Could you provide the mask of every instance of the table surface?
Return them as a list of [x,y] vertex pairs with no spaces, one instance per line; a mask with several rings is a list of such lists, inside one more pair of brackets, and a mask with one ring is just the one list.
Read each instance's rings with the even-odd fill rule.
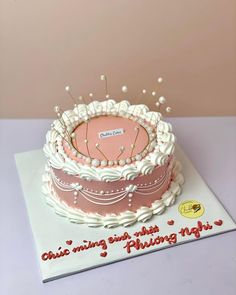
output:
[[[179,294],[183,295],[208,294],[235,294],[236,286],[236,232],[231,232],[170,248],[91,270],[44,284],[42,282],[32,234],[30,227],[22,192],[14,160],[14,154],[43,147],[46,132],[50,126],[51,120],[39,120],[0,120],[0,153],[2,169],[0,179],[2,203],[0,207],[0,294],[4,295],[53,294],[61,295],[88,294],[146,294]],[[236,218],[236,117],[214,117],[210,118],[172,118],[168,120],[173,124],[178,141],[206,182],[223,204],[235,221]]]

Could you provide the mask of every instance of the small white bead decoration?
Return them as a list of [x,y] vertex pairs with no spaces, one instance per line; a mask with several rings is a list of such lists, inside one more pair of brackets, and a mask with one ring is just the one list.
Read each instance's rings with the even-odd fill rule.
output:
[[160,103],[158,101],[154,104],[158,107],[160,106]]
[[131,207],[131,203],[129,203],[128,206]]
[[164,104],[166,102],[166,98],[164,96],[160,96],[162,97],[159,97],[159,102],[160,104]]
[[155,140],[151,142],[151,147],[155,147],[156,145],[156,141]]
[[79,194],[77,193],[79,192],[75,191],[72,193],[76,196]]
[[71,133],[71,138],[75,138],[75,133],[73,133],[75,132]]
[[126,162],[124,161],[126,160],[123,159],[119,160],[119,164],[120,166],[124,166]]
[[131,163],[131,159],[129,158],[127,158],[126,161],[127,164],[130,164]]
[[152,93],[152,96],[156,96],[156,92],[154,90]]
[[146,89],[143,89],[142,92],[144,94],[148,93],[147,92]]
[[125,86],[121,86],[123,87],[121,88],[123,93],[127,93],[128,91],[128,87],[124,85]]
[[106,80],[106,77],[103,73],[100,77],[100,78],[102,81]]
[[84,142],[87,143],[88,143],[88,139],[85,139]]
[[110,95],[108,94],[105,96],[108,100],[110,97]]
[[89,164],[91,163],[91,158],[87,157],[85,161],[88,165]]
[[130,193],[129,192],[128,197],[132,197],[133,195],[134,194]]
[[100,165],[100,161],[97,159],[93,159],[91,163],[93,165],[91,166],[98,167]]
[[161,77],[159,77],[157,81],[159,82],[157,83],[162,83],[163,82],[163,78]]
[[101,192],[100,190],[100,194],[104,194],[104,193],[103,189]]
[[109,166],[112,166],[114,164],[113,161],[109,160],[108,163]]
[[66,92],[69,92],[70,90],[70,86],[66,86],[65,89]]
[[144,150],[142,153],[142,157],[146,157],[144,156],[148,153]]
[[101,162],[101,166],[103,166],[103,167],[107,165],[107,160],[102,160]]
[[139,161],[143,158],[142,157],[140,154],[137,154],[135,157],[136,160]]
[[93,98],[91,97],[93,97],[93,93],[89,93],[89,97]]
[[77,201],[75,200],[72,202],[75,204],[77,204]]
[[54,109],[54,110],[56,113],[60,112],[60,107],[59,106],[55,106]]
[[167,113],[169,113],[173,110],[172,109],[171,107],[167,107],[166,110]]
[[149,152],[153,151],[154,147],[150,146],[149,146],[148,150]]

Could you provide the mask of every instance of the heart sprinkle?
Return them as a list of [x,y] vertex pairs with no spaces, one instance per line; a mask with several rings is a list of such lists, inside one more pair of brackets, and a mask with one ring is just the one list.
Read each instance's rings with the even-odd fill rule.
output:
[[220,226],[224,223],[223,222],[220,218],[219,220],[214,221],[214,224],[218,226]]
[[173,225],[174,224],[174,220],[170,220],[168,221],[167,222],[168,225]]
[[101,253],[100,254],[101,257],[106,257],[107,256],[107,252],[106,251]]
[[66,243],[67,245],[71,245],[72,244],[72,240],[67,240]]

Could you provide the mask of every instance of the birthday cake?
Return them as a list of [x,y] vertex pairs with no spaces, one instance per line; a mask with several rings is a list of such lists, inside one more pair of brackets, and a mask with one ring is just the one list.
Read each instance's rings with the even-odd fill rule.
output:
[[[105,226],[103,227],[129,226],[138,221],[145,222],[153,216],[162,214],[168,206],[174,204],[176,198],[181,192],[181,187],[184,181],[181,171],[181,165],[174,157],[175,136],[172,132],[172,127],[170,123],[164,122],[161,112],[150,111],[145,104],[132,105],[126,100],[118,102],[109,98],[108,93],[104,101],[93,100],[91,93],[89,104],[81,100],[74,105],[73,110],[62,111],[59,107],[54,107],[58,116],[47,133],[44,151],[47,161],[43,178],[43,192],[46,197],[47,203],[53,207],[56,213],[67,218],[74,223],[84,223],[91,227]],[[166,100],[161,96],[157,105],[163,104]],[[69,86],[65,89],[69,92]],[[128,89],[123,87],[124,92]]]

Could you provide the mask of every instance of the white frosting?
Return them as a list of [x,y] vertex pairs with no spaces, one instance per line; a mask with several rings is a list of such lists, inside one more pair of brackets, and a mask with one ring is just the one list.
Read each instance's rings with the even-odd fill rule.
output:
[[[157,165],[164,165],[169,155],[172,155],[174,151],[175,137],[171,132],[172,130],[171,124],[161,121],[162,115],[157,112],[150,112],[147,106],[143,105],[132,105],[126,100],[117,103],[113,100],[110,99],[102,102],[94,101],[87,105],[83,104],[78,105],[72,110],[64,112],[62,116],[64,123],[67,127],[69,134],[81,122],[90,116],[98,115],[103,113],[120,115],[126,117],[128,117],[134,114],[139,117],[141,121],[145,121],[157,127],[157,142],[154,141],[149,147],[149,152],[144,153],[144,157],[142,160],[140,155],[137,156],[137,162],[129,163],[128,159],[124,160],[121,159],[120,166],[115,167],[110,167],[111,161],[108,162],[109,167],[102,167],[106,164],[96,159],[92,159],[92,167],[88,163],[82,164],[68,157],[62,145],[63,140],[61,136],[57,131],[64,132],[64,128],[59,120],[55,120],[53,124],[56,127],[47,132],[46,139],[46,143],[44,147],[44,152],[48,160],[49,165],[57,169],[61,169],[65,172],[71,175],[78,175],[82,178],[88,180],[106,181],[107,182],[116,181],[122,178],[129,180],[132,180],[140,174],[150,174]],[[72,151],[76,154],[76,150]]]
[[[180,172],[181,170],[181,166],[179,162],[175,162],[173,167],[172,176],[172,181],[169,188],[162,196],[160,200],[154,201],[150,207],[144,206],[140,208],[135,212],[128,211],[128,210],[117,215],[115,214],[110,214],[103,216],[99,214],[93,213],[87,214],[79,209],[72,208],[59,199],[57,195],[53,189],[50,181],[51,177],[49,173],[48,168],[45,169],[45,173],[43,176],[43,192],[46,197],[47,203],[53,207],[56,213],[60,215],[68,218],[71,222],[78,223],[86,223],[88,226],[95,227],[103,226],[109,228],[116,227],[121,225],[126,227],[133,224],[138,221],[144,222],[150,219],[154,215],[159,215],[163,213],[166,207],[173,205],[177,196],[181,193],[181,186],[184,182],[184,178]],[[137,189],[134,185],[133,187],[128,187],[127,191],[131,191]],[[75,187],[80,188],[79,184],[75,184]]]

